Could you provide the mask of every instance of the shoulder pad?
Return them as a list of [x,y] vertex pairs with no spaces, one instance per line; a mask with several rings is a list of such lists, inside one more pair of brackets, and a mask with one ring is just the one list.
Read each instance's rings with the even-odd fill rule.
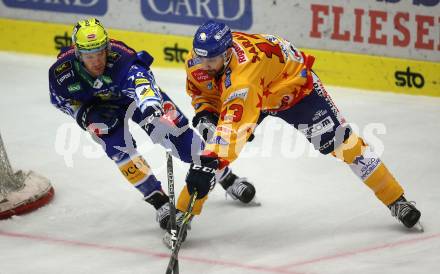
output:
[[134,55],[135,53],[135,51],[131,48],[121,41],[116,40],[112,39],[110,39],[110,46],[113,51],[120,51],[120,53],[125,53],[130,55]]
[[57,56],[57,59],[62,59],[66,57],[70,58],[75,56],[75,51],[73,47],[63,47]]
[[140,51],[138,52],[137,53],[137,60],[141,63],[145,65],[149,68],[153,62],[154,60],[154,59],[148,52],[144,51]]

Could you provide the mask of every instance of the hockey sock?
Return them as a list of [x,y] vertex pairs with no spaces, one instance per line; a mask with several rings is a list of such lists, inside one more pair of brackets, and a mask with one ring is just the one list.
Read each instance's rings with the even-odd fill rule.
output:
[[[186,184],[180,193],[180,194],[178,198],[177,205],[176,207],[179,211],[186,212],[187,209],[190,202],[191,196],[188,190]],[[203,205],[209,196],[207,195],[201,199],[196,200],[194,206],[192,210],[192,214],[195,215],[200,215]]]
[[353,172],[374,192],[378,199],[388,206],[398,199],[403,193],[403,189],[378,156],[360,137],[355,134],[351,134],[351,136],[332,153],[335,157],[343,161],[348,164]]
[[152,173],[151,169],[145,159],[142,156],[138,155],[137,156],[129,157],[121,161],[117,162],[117,164],[121,172],[127,180],[139,190],[145,197],[149,197],[153,193],[157,191],[162,191],[161,184]]

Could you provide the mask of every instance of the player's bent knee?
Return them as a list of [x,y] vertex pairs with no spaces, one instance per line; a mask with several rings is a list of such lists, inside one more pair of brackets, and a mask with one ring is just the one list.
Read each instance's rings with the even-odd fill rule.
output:
[[367,146],[361,137],[354,133],[352,133],[345,141],[336,148],[333,150],[332,155],[348,164],[352,164],[354,160],[358,157],[362,155],[363,151]]

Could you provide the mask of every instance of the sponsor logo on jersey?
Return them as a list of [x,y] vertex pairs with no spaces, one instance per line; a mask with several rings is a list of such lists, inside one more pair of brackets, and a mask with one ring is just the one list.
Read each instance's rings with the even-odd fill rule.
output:
[[[207,1],[195,0],[176,1],[166,0],[150,0],[146,1],[141,1],[141,11],[144,17],[149,21],[169,22],[181,24],[196,25],[200,25],[209,19],[213,19],[226,24],[233,29],[249,29],[252,25],[253,14],[252,13],[252,1],[250,0],[229,1],[221,0],[211,0]],[[220,31],[220,37],[224,31]]]
[[201,62],[200,58],[196,57],[197,58],[190,59],[188,62],[188,68],[192,67],[201,63]]
[[322,110],[318,110],[317,113],[316,111],[312,119],[312,121],[315,121],[326,115],[328,112],[328,111],[324,109],[320,109]]
[[223,104],[225,104],[233,100],[238,98],[241,99],[246,100],[248,93],[249,88],[244,88],[235,91],[229,95],[227,99],[225,100]]
[[139,94],[139,98],[142,100],[146,99],[147,98],[156,97],[156,95],[153,90],[150,86],[146,87],[142,87],[136,88],[136,93]]
[[113,94],[111,90],[107,88],[101,90],[95,91],[93,95],[96,97],[100,98],[102,100],[108,100],[114,98],[116,98],[115,94]]
[[145,85],[146,84],[150,84],[149,80],[145,78],[137,78],[139,79],[135,79],[135,86]]
[[54,73],[56,77],[57,77],[66,72],[72,69],[72,63],[71,61],[67,61],[59,65],[54,69]]
[[327,92],[319,79],[315,79],[315,76],[314,78],[314,82],[313,84],[314,90],[319,96],[323,97],[327,104],[327,105],[337,119],[340,124],[344,124],[346,122],[345,118],[341,115],[338,109],[333,101]]
[[113,82],[110,76],[104,75],[102,75],[101,78],[103,82],[107,84],[111,84]]
[[75,83],[70,85],[67,88],[70,93],[73,93],[81,90],[81,84],[78,82]]
[[208,73],[206,71],[199,69],[196,70],[191,72],[191,74],[198,82],[202,82],[210,80],[212,80],[212,77],[208,75]]
[[107,0],[80,1],[81,0],[71,1],[27,1],[7,0],[3,0],[3,3],[7,6],[12,8],[16,8],[34,10],[41,10],[50,11],[58,13],[69,13],[82,14],[99,15],[103,15],[107,12],[108,2]]
[[248,59],[245,53],[245,52],[239,44],[235,42],[233,42],[233,44],[234,52],[237,57],[238,63],[241,64],[247,61],[248,61]]
[[58,78],[57,79],[58,84],[60,85],[67,79],[73,76],[74,76],[73,70],[70,71],[66,74],[65,74],[62,76]]
[[333,129],[334,125],[335,125],[333,121],[330,116],[328,116],[319,122],[309,127],[301,129],[299,129],[308,139],[313,138],[317,136],[319,136],[326,132]]
[[225,86],[226,89],[230,87],[232,85],[231,80],[231,70],[229,67],[225,72],[225,76],[226,74],[224,82]]

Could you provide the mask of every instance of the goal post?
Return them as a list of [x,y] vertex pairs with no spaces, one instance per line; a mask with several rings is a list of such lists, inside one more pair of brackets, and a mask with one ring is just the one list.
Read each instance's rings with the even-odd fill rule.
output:
[[49,180],[33,171],[26,172],[20,171],[14,172],[9,161],[4,143],[0,133],[0,219],[5,219],[17,215],[25,214],[43,206],[50,202],[54,195],[54,190]]

